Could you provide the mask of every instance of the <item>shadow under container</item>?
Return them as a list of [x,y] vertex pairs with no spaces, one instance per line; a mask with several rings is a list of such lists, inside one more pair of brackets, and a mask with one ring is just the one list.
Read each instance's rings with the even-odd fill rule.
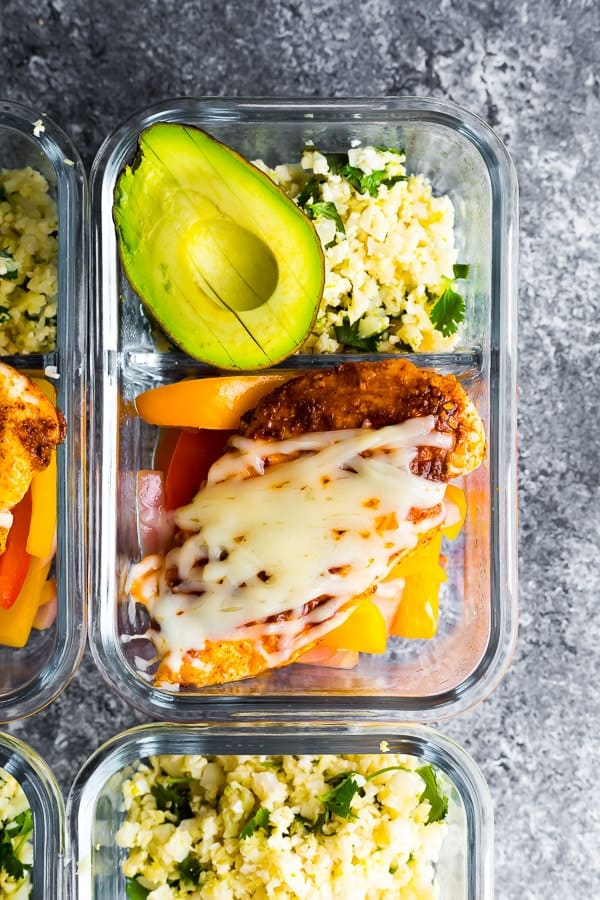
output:
[[[57,449],[57,547],[53,565],[57,586],[57,615],[53,625],[42,631],[33,630],[25,646],[18,648],[0,645],[0,723],[32,714],[50,703],[65,687],[77,666],[85,645],[84,610],[86,562],[85,539],[85,501],[86,347],[86,265],[86,179],[81,161],[67,136],[43,114],[13,103],[0,100],[0,169],[18,169],[31,166],[47,179],[51,196],[57,204],[58,232],[57,273],[58,277],[56,347],[48,352],[3,356],[2,361],[30,375],[47,379],[56,389],[56,405],[64,414],[67,424],[66,440]],[[57,379],[48,373],[59,373]]]
[[[509,665],[517,630],[516,436],[516,301],[517,187],[514,169],[502,142],[481,119],[453,105],[436,100],[398,99],[344,101],[249,101],[188,99],[160,105],[132,118],[107,138],[96,158],[91,175],[94,300],[92,315],[95,347],[94,458],[102,462],[92,470],[90,527],[97,542],[92,549],[93,609],[90,634],[92,651],[102,674],[126,701],[153,717],[188,723],[227,713],[234,717],[293,717],[351,719],[397,716],[399,720],[432,722],[464,711],[490,693]],[[425,174],[437,195],[448,194],[454,206],[458,260],[471,266],[465,294],[466,314],[458,343],[452,352],[407,354],[416,365],[456,374],[478,407],[489,439],[486,463],[463,480],[469,512],[460,538],[444,547],[448,579],[441,589],[439,631],[433,640],[391,639],[385,656],[362,654],[357,668],[345,671],[294,664],[242,682],[171,692],[152,685],[142,657],[128,651],[127,614],[123,588],[131,562],[141,558],[136,525],[136,472],[152,468],[157,431],[136,415],[135,398],[142,391],[186,377],[202,377],[216,372],[173,348],[153,324],[128,283],[120,263],[112,214],[115,183],[122,169],[134,159],[139,133],[157,121],[185,123],[204,129],[249,159],[261,158],[270,166],[298,160],[308,141],[327,152],[346,151],[353,142],[405,149],[407,172]],[[284,367],[311,368],[375,356],[358,354],[350,356],[295,356],[285,360]]]
[[116,845],[116,834],[124,819],[122,785],[134,772],[136,763],[153,755],[274,755],[381,754],[380,742],[387,741],[389,752],[413,756],[438,770],[449,797],[448,831],[436,870],[441,900],[493,900],[493,812],[490,794],[480,770],[468,754],[452,741],[428,727],[387,722],[360,725],[318,724],[299,721],[293,724],[258,722],[251,726],[217,723],[200,726],[180,726],[157,723],[128,730],[109,741],[90,757],[74,781],[67,804],[69,844],[67,855],[70,900],[125,900],[125,879],[120,868],[126,853]]
[[32,813],[33,823],[33,856],[31,900],[51,900],[62,897],[64,889],[63,880],[65,844],[65,817],[63,799],[57,783],[50,769],[40,756],[23,742],[4,732],[0,732],[0,771],[5,771],[19,783],[25,794]]

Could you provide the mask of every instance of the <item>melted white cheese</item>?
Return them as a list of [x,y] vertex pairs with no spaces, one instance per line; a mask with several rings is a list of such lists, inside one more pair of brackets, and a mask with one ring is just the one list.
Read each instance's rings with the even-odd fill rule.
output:
[[[347,613],[335,614],[354,597],[373,587],[385,577],[397,556],[416,545],[419,533],[442,522],[445,484],[414,475],[409,469],[419,446],[451,447],[451,438],[434,430],[434,417],[425,417],[375,430],[369,428],[309,434],[279,442],[233,438],[234,450],[215,463],[204,486],[189,505],[176,511],[176,522],[190,537],[168,553],[160,569],[157,556],[142,562],[131,572],[130,589],[141,593],[161,631],[152,635],[161,655],[172,655],[170,667],[177,670],[184,650],[203,647],[206,640],[259,638],[272,632],[286,636],[276,661],[282,661],[310,622],[312,640],[341,622]],[[284,623],[260,621],[291,610],[296,611]],[[412,509],[432,512],[418,524],[409,519]],[[330,598],[304,615],[303,605],[320,597]],[[279,461],[265,467],[265,459],[275,457]],[[170,588],[173,572],[178,583]]]

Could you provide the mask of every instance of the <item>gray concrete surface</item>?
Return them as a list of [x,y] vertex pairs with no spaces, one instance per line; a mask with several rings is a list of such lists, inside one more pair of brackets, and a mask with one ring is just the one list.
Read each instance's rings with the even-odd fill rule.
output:
[[[441,727],[471,752],[488,778],[496,809],[496,896],[501,900],[575,900],[600,896],[600,818],[597,790],[598,745],[600,738],[600,619],[599,408],[600,376],[599,226],[600,216],[600,8],[596,2],[452,2],[373,0],[265,0],[261,3],[154,0],[135,4],[88,0],[4,0],[0,20],[0,96],[38,106],[61,124],[77,144],[87,165],[106,133],[132,111],[160,99],[178,95],[377,96],[411,94],[449,98],[483,116],[504,139],[516,163],[521,191],[519,386],[519,443],[521,622],[519,645],[510,670],[494,694],[476,709]],[[76,769],[102,739],[143,720],[103,684],[88,654],[67,692],[47,710],[10,728],[48,758],[65,790]]]

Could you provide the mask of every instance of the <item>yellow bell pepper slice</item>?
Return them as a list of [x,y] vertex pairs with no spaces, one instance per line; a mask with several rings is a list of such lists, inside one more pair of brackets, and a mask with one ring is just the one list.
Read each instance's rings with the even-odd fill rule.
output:
[[432,638],[437,630],[439,599],[439,584],[447,579],[445,571],[439,563],[442,543],[442,533],[438,532],[430,539],[424,540],[391,570],[387,580],[404,578],[404,585],[398,607],[389,632],[393,635],[408,638]]
[[446,489],[446,498],[458,508],[460,516],[459,520],[453,524],[442,528],[442,534],[450,540],[455,540],[458,536],[464,524],[467,506],[465,492],[459,487],[449,483]]
[[365,599],[360,602],[354,612],[339,626],[331,631],[317,645],[337,649],[350,650],[371,653],[385,653],[387,632],[385,619],[378,608],[372,601]]
[[[50,462],[47,468],[35,474],[31,483],[31,493],[32,507],[31,520],[26,549],[29,554],[44,561],[51,556],[54,542],[57,514],[57,473],[56,452],[53,450]],[[54,387],[44,379],[34,378],[35,385],[55,404],[56,394]]]
[[385,580],[396,580],[400,578],[406,578],[412,575],[420,575],[430,566],[434,566],[438,564],[441,551],[442,540],[442,536],[441,532],[436,532],[431,539],[425,540],[421,539],[417,546],[392,568]]
[[10,609],[0,609],[0,645],[4,645],[17,648],[24,647],[29,637],[35,617],[37,613],[44,584],[48,575],[50,563],[44,565],[40,559],[32,557],[26,577],[20,592],[15,602]]
[[391,627],[391,634],[407,638],[418,639],[429,639],[435,636],[437,630],[439,606],[439,584],[446,579],[446,574],[439,564],[417,575],[411,575],[406,578],[401,600]]

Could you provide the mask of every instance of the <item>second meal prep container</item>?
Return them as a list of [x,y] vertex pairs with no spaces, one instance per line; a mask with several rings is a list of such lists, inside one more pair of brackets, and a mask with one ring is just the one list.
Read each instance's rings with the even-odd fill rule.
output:
[[[92,259],[95,294],[92,335],[95,365],[92,411],[94,450],[90,494],[91,573],[93,589],[90,635],[92,651],[102,674],[124,699],[153,717],[192,722],[215,716],[262,717],[268,707],[269,716],[283,720],[303,714],[310,718],[371,719],[393,715],[402,720],[432,721],[464,711],[487,695],[498,682],[510,661],[517,625],[516,506],[516,284],[517,192],[514,168],[501,142],[482,120],[453,105],[436,100],[394,99],[371,101],[212,101],[188,99],[160,105],[132,118],[107,139],[98,154],[92,170]],[[121,636],[123,626],[123,588],[130,562],[139,559],[135,511],[136,471],[151,468],[156,431],[137,416],[134,403],[136,394],[162,383],[215,372],[172,348],[153,325],[126,280],[119,261],[112,211],[114,186],[122,168],[133,160],[140,132],[158,120],[200,126],[250,159],[263,158],[270,166],[297,160],[308,141],[327,151],[346,151],[353,142],[406,148],[407,172],[421,172],[431,180],[435,194],[448,194],[453,202],[459,261],[471,264],[466,296],[466,318],[457,347],[450,353],[408,355],[418,365],[456,374],[477,405],[485,425],[488,442],[487,462],[463,481],[469,509],[461,538],[446,546],[448,581],[441,590],[439,633],[430,641],[395,639],[385,656],[362,654],[358,668],[348,671],[293,665],[246,681],[174,693],[154,687],[144,670],[144,661],[127,658]],[[287,366],[335,365],[342,357],[294,357],[285,361]]]
[[55,624],[43,631],[33,631],[25,647],[17,649],[0,645],[0,722],[23,717],[43,708],[64,688],[76,668],[85,644],[86,506],[85,482],[87,338],[87,208],[86,179],[81,161],[67,136],[44,114],[7,101],[0,101],[0,168],[14,169],[29,166],[39,171],[48,181],[51,196],[56,200],[58,216],[58,283],[56,348],[48,353],[4,356],[2,361],[28,374],[43,377],[47,374],[57,393],[57,405],[68,421],[65,442],[57,448],[58,478],[57,547],[54,566],[57,585],[57,614]]
[[132,729],[112,739],[91,756],[76,778],[70,793],[67,810],[69,843],[68,854],[70,900],[125,900],[125,880],[119,867],[126,854],[117,847],[115,836],[123,820],[122,785],[131,775],[137,762],[152,755],[230,754],[237,755],[324,754],[381,754],[381,741],[387,741],[389,752],[411,755],[434,766],[443,774],[449,793],[448,831],[437,870],[441,900],[493,900],[493,813],[490,795],[481,772],[465,751],[439,733],[419,725],[407,726],[386,722],[369,725],[316,725],[309,721],[292,724],[258,722],[248,726],[220,723],[198,727],[155,724]]
[[63,798],[53,774],[42,758],[31,748],[23,742],[9,734],[0,731],[0,770],[4,770],[18,782],[26,795],[33,817],[33,856],[31,900],[58,900],[63,897],[67,885],[63,882],[65,843],[65,818]]

